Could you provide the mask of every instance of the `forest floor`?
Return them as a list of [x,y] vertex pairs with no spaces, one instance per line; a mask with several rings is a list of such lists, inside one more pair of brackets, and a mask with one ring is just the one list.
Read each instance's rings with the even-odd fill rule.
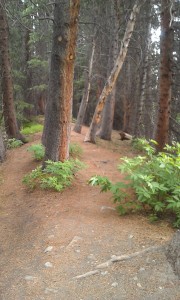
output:
[[[72,141],[80,144],[83,149],[82,161],[86,162],[87,168],[78,173],[72,185],[61,193],[49,191],[36,190],[30,193],[22,183],[23,176],[36,167],[37,163],[32,158],[27,149],[31,144],[40,142],[40,134],[33,135],[31,142],[17,149],[7,151],[7,160],[0,167],[1,180],[0,187],[0,300],[93,300],[97,299],[102,300],[180,300],[180,285],[164,255],[163,251],[151,251],[122,262],[115,262],[104,268],[97,268],[98,265],[107,261],[114,255],[132,254],[152,246],[160,246],[170,240],[174,232],[170,225],[164,221],[153,224],[150,223],[145,215],[133,215],[119,216],[116,211],[108,193],[100,193],[100,189],[87,185],[88,179],[94,174],[106,175],[114,181],[120,180],[122,176],[117,170],[117,165],[120,157],[133,155],[128,142],[121,142],[117,132],[113,132],[113,142],[100,141],[95,145],[83,142],[87,128],[83,127],[82,135],[72,132]],[[83,278],[74,278],[91,271],[96,271],[90,275]]]

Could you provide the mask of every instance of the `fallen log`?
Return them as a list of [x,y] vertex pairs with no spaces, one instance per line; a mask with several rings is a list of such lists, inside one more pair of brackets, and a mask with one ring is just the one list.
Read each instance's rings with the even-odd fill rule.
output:
[[121,141],[126,140],[132,140],[133,136],[132,138],[132,135],[129,134],[122,131],[119,132],[120,138],[120,140],[123,140]]

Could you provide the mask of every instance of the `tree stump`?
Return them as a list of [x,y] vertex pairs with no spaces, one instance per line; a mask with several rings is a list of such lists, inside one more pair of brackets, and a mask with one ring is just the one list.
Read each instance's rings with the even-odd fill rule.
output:
[[173,269],[175,273],[178,277],[180,280],[180,230],[178,230],[175,234],[174,236],[166,248],[165,252],[166,254],[166,256]]

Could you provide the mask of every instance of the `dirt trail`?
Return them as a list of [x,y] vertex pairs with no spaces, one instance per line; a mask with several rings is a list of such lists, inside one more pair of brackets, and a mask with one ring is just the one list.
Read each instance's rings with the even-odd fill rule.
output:
[[[120,217],[114,209],[109,194],[100,194],[98,188],[94,188],[87,185],[87,180],[94,174],[108,175],[112,180],[120,179],[121,175],[116,169],[120,156],[127,155],[129,149],[128,145],[117,140],[117,133],[113,135],[113,143],[103,142],[99,145],[95,145],[83,143],[84,136],[87,129],[83,128],[82,136],[72,132],[72,141],[80,143],[84,150],[82,160],[87,164],[87,168],[78,173],[72,186],[61,193],[37,190],[30,194],[21,183],[23,176],[37,165],[32,159],[30,154],[26,151],[29,144],[18,149],[9,151],[7,160],[0,168],[2,180],[0,188],[0,300],[81,300],[93,300],[97,299],[104,300],[143,300],[180,300],[180,288],[179,283],[165,257],[162,251],[157,251],[140,256],[127,261],[114,263],[105,269],[98,269],[98,273],[77,280],[73,277],[97,269],[97,265],[106,261],[113,255],[131,254],[151,246],[163,244],[171,238],[173,231],[167,223],[162,223],[151,225],[145,217],[136,215]],[[33,142],[38,142],[40,136],[36,135]],[[119,149],[119,153],[113,149]]]

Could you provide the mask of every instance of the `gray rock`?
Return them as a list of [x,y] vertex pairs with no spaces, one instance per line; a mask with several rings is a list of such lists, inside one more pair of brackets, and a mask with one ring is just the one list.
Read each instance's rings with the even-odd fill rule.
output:
[[47,262],[44,264],[46,268],[52,268],[53,266],[51,262]]

